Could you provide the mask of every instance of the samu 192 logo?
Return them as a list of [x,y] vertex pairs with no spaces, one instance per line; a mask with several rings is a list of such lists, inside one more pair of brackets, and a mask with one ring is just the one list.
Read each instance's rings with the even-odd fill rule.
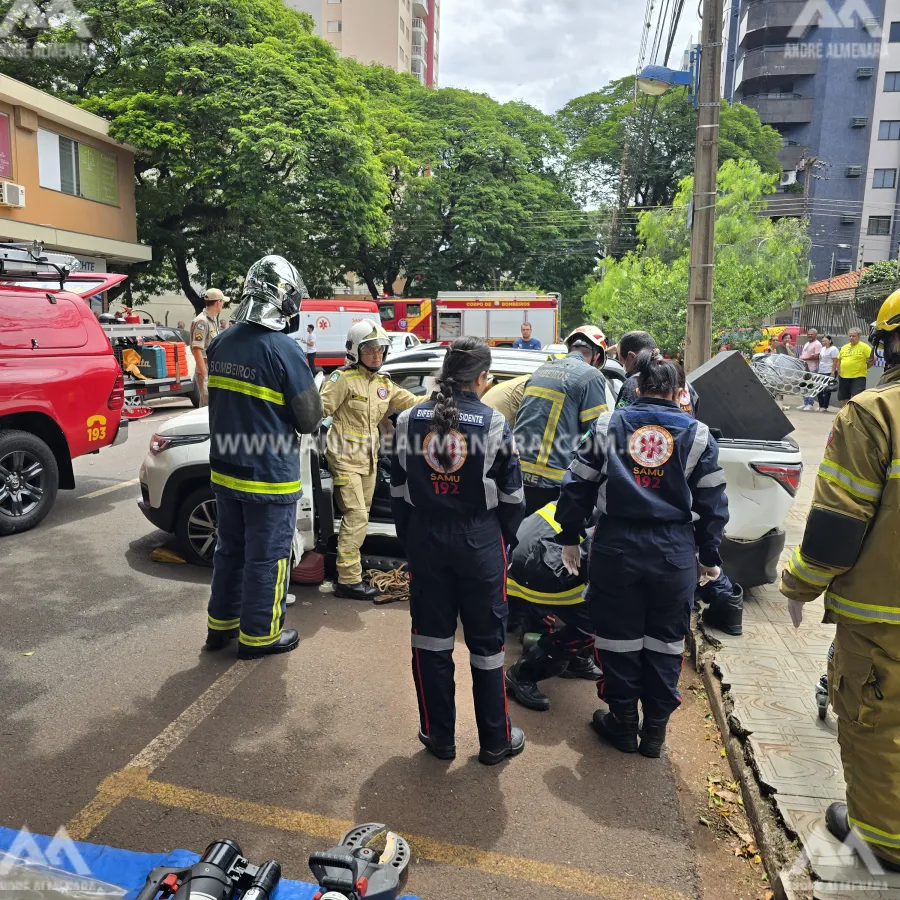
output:
[[807,0],[788,36],[792,39],[802,39],[810,28],[817,25],[822,28],[835,29],[858,29],[864,25],[872,37],[881,38],[882,30],[878,17],[874,16],[865,0],[846,0],[838,9],[834,8],[828,0]]
[[[0,57],[59,57],[83,55],[86,51],[85,43],[92,37],[81,13],[71,0],[47,0],[43,3],[36,0],[14,0],[13,4],[0,23]],[[79,40],[78,42],[30,41],[26,43],[21,39],[63,28],[71,30]]]

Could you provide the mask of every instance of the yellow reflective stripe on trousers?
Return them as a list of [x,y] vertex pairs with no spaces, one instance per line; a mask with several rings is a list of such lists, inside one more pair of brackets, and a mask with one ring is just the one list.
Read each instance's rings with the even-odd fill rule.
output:
[[877,501],[881,496],[883,486],[858,477],[845,468],[829,460],[824,460],[821,464],[818,472],[818,476],[839,486],[852,495],[864,500]]
[[211,476],[212,483],[241,492],[255,494],[263,494],[284,495],[301,491],[301,481],[274,483],[237,479],[212,471]]
[[239,642],[245,646],[256,647],[262,647],[269,646],[278,641],[281,635],[269,636],[250,636],[241,631],[239,633]]
[[550,478],[552,480],[561,481],[565,474],[565,470],[556,469],[546,466],[528,462],[523,460],[521,463],[522,471],[529,474],[539,475]]
[[867,843],[872,843],[893,848],[900,849],[900,834],[893,834],[869,825],[849,816],[849,823],[857,830]]
[[850,601],[832,592],[827,592],[825,596],[825,608],[839,615],[858,621],[875,623],[900,624],[900,606],[895,607],[881,606]]
[[286,405],[283,394],[265,387],[222,376],[210,376],[207,383],[209,388],[216,388],[239,393],[279,405]]
[[279,622],[281,610],[281,601],[284,594],[285,586],[285,578],[287,566],[287,560],[279,560],[277,564],[277,573],[270,631],[270,636],[274,636],[280,633]]
[[606,403],[581,412],[579,418],[581,423],[585,423],[591,421],[599,416],[599,415],[608,410]]
[[532,603],[551,606],[576,605],[584,602],[584,595],[585,585],[564,592],[554,593],[543,593],[526,588],[520,585],[511,577],[507,575],[507,594],[515,596]]
[[541,444],[537,458],[537,465],[545,465],[549,460],[558,424],[565,401],[565,393],[546,388],[529,385],[524,392],[524,396],[531,396],[547,400],[551,403],[551,408],[542,438]]
[[237,618],[230,620],[218,620],[211,616],[208,616],[208,628],[211,630],[221,631],[232,630],[238,628],[241,620]]
[[555,514],[557,506],[556,502],[552,502],[536,512],[537,514],[543,518],[553,529],[555,533],[561,533],[562,527],[555,519]]
[[788,568],[792,574],[801,580],[816,587],[824,588],[833,580],[833,576],[821,570],[804,560],[799,548],[796,548],[788,564]]

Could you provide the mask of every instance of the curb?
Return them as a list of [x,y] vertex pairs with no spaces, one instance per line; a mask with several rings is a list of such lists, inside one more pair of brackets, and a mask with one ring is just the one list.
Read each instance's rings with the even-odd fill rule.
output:
[[[741,788],[744,809],[753,831],[776,900],[813,900],[813,883],[807,872],[804,877],[798,878],[796,870],[792,871],[797,857],[797,850],[774,811],[771,803],[761,792],[752,763],[749,748],[733,732],[729,721],[731,701],[723,691],[720,678],[715,671],[715,657],[716,645],[699,629],[699,623],[695,622],[691,632],[691,658],[696,669],[701,675],[711,709],[721,736],[732,771]],[[786,884],[781,876],[790,873],[790,884]]]

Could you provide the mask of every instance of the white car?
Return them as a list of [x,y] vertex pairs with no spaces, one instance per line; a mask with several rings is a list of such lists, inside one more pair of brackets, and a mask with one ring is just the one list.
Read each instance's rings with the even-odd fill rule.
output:
[[421,345],[421,341],[416,335],[405,332],[388,332],[387,335],[391,342],[390,353],[395,354],[409,350],[415,349]]
[[[748,441],[719,438],[720,461],[726,474],[731,517],[721,551],[730,577],[745,587],[774,582],[777,576],[776,565],[786,540],[783,526],[801,478],[802,462],[798,446],[792,441]],[[197,564],[211,565],[217,527],[214,495],[209,482],[209,432],[207,408],[167,420],[153,436],[149,452],[140,469],[141,510],[154,526],[175,534],[188,560]],[[305,436],[301,443],[301,480],[305,492],[298,505],[297,551],[332,552],[340,516],[333,506],[333,483],[317,436]],[[386,456],[381,462],[364,554],[364,568],[392,565],[403,555],[395,535],[390,506],[389,475]],[[437,345],[421,345],[417,348],[389,358],[382,369],[400,386],[426,398],[435,387],[434,378],[447,347]],[[525,350],[493,349],[492,372],[498,382],[534,371],[547,360],[544,354]],[[607,377],[607,403],[612,409],[625,375],[619,363],[609,362],[603,372]]]

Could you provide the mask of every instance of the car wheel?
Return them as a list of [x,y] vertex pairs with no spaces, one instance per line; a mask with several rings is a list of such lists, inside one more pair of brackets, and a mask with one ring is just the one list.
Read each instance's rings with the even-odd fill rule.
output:
[[211,567],[218,534],[217,505],[212,488],[204,486],[195,490],[184,501],[178,511],[175,524],[175,534],[188,562],[197,565]]
[[196,409],[200,407],[201,403],[201,397],[199,385],[195,380],[191,392],[186,395],[189,399],[192,405],[192,407]]
[[22,532],[34,527],[47,515],[55,500],[59,482],[58,464],[52,450],[43,440],[28,432],[17,430],[0,430],[0,536]]

